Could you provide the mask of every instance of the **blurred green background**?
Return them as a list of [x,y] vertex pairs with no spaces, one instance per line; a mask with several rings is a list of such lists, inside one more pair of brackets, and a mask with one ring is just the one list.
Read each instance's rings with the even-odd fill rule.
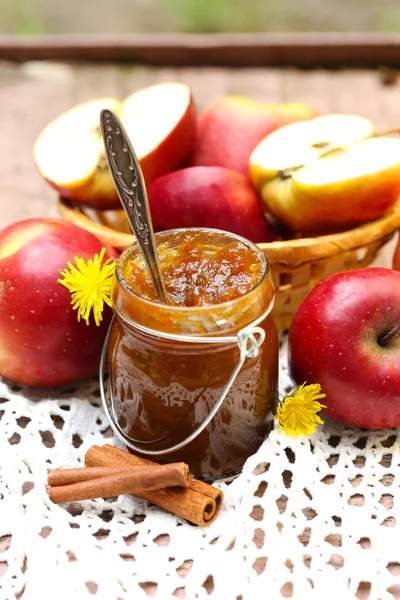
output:
[[0,0],[0,33],[36,34],[49,33],[154,33],[184,32],[189,33],[303,31],[365,31],[388,32],[400,31],[400,0],[111,0]]

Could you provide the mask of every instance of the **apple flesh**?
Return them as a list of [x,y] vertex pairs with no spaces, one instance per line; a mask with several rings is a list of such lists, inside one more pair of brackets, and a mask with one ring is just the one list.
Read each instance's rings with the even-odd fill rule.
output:
[[285,225],[291,230],[303,234],[318,234],[339,231],[379,218],[394,204],[400,193],[400,139],[387,136],[374,136],[372,123],[362,117],[351,115],[326,115],[307,122],[288,125],[271,134],[257,146],[250,158],[250,170],[253,183],[259,191],[267,208]]
[[249,177],[249,158],[251,153],[261,140],[270,133],[280,127],[293,122],[313,118],[318,114],[312,107],[299,103],[268,104],[256,102],[249,98],[240,96],[227,96],[208,106],[198,118],[198,129],[196,143],[188,164],[192,166],[218,166],[233,169]]
[[[17,382],[32,386],[51,387],[67,384],[98,374],[100,354],[112,311],[106,305],[100,326],[96,326],[91,316],[89,326],[83,321],[78,322],[76,311],[72,309],[70,292],[57,281],[70,260],[73,265],[75,256],[88,260],[101,251],[103,245],[95,236],[79,227],[57,219],[29,219],[14,223],[0,232],[0,329],[0,375]],[[117,257],[115,250],[108,250],[104,258]]]
[[240,235],[254,242],[269,242],[275,238],[262,212],[259,200],[250,181],[243,174],[221,167],[189,167],[166,175],[155,180],[148,188],[148,195],[154,230],[159,231],[178,228],[195,227],[205,227],[219,229]]
[[337,420],[366,429],[400,427],[400,273],[391,269],[374,267],[335,274],[324,279],[313,289],[300,306],[292,322],[289,334],[289,367],[291,376],[296,383],[320,383],[326,397],[323,402],[327,407],[323,413]]
[[120,207],[120,202],[107,164],[99,121],[101,110],[107,108],[119,115],[131,140],[139,161],[147,184],[155,178],[180,167],[183,163],[193,147],[196,131],[196,112],[191,92],[188,86],[180,83],[163,83],[140,90],[122,101],[112,98],[97,99],[77,106],[59,116],[44,129],[35,142],[33,154],[35,162],[40,173],[59,193],[63,197],[92,208],[103,209],[111,209]]

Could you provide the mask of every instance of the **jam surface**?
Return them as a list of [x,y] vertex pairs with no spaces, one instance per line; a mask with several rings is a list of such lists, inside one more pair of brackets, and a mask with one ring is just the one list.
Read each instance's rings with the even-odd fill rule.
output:
[[[161,243],[158,248],[162,273],[168,295],[172,304],[189,307],[214,305],[233,300],[248,293],[260,280],[263,274],[264,266],[256,252],[252,250],[244,243],[234,238],[223,238],[223,245],[215,234],[201,231],[183,233],[178,245],[173,247],[166,243]],[[124,279],[135,293],[151,301],[158,301],[148,270],[139,255],[135,260],[124,266]]]

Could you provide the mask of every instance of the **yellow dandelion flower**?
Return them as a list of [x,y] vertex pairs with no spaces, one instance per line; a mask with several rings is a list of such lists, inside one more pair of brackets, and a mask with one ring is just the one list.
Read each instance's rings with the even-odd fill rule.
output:
[[321,390],[321,386],[318,384],[307,385],[304,383],[296,389],[292,395],[285,397],[278,408],[275,418],[279,423],[279,430],[284,431],[289,435],[297,436],[298,435],[308,435],[315,432],[317,424],[323,424],[323,420],[317,414],[321,409],[327,407],[318,401],[326,396]]
[[74,257],[76,267],[68,261],[67,268],[60,273],[63,278],[57,281],[69,290],[72,297],[71,302],[73,310],[78,310],[77,318],[79,322],[82,317],[89,326],[89,317],[92,309],[96,325],[99,326],[102,319],[102,314],[104,307],[104,302],[111,307],[111,298],[110,294],[111,280],[115,270],[115,260],[108,258],[102,266],[102,263],[106,249],[102,248],[100,254],[95,254],[94,259],[90,259],[86,261],[78,257]]

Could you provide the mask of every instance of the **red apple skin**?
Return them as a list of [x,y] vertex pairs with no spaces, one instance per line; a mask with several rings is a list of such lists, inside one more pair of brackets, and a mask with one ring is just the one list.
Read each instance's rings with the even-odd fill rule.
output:
[[155,231],[160,231],[177,228],[196,227],[214,228],[231,232],[244,237],[254,242],[269,242],[273,240],[274,236],[261,210],[259,199],[249,179],[242,174],[229,169],[218,167],[192,167],[176,171],[155,180],[148,188],[148,195],[150,208]]
[[[100,252],[103,245],[95,236],[79,227],[57,219],[28,219],[13,224],[0,231],[0,327],[0,375],[23,384],[40,387],[56,387],[97,375],[101,350],[111,315],[111,309],[106,307],[101,325],[97,327],[91,315],[89,327],[84,321],[77,322],[77,311],[72,309],[70,292],[57,281],[70,260],[75,265],[74,256],[78,256],[86,260]],[[117,258],[117,254],[114,250],[108,248],[105,257]]]
[[279,104],[265,104],[256,102],[248,98],[239,96],[227,96],[210,105],[199,116],[197,122],[197,138],[194,150],[188,162],[188,166],[219,166],[233,169],[249,177],[249,159],[252,152],[255,148],[268,134],[282,126],[297,121],[311,119],[319,114],[311,107],[302,103]]
[[390,269],[376,267],[338,273],[324,279],[313,289],[300,306],[292,322],[289,334],[289,367],[291,376],[296,383],[320,383],[326,396],[321,402],[328,406],[323,412],[330,417],[352,425],[367,429],[391,428],[400,426],[400,335],[395,336],[385,348],[377,341],[400,323],[400,273]]
[[399,240],[396,247],[393,259],[393,269],[400,271],[400,238]]

